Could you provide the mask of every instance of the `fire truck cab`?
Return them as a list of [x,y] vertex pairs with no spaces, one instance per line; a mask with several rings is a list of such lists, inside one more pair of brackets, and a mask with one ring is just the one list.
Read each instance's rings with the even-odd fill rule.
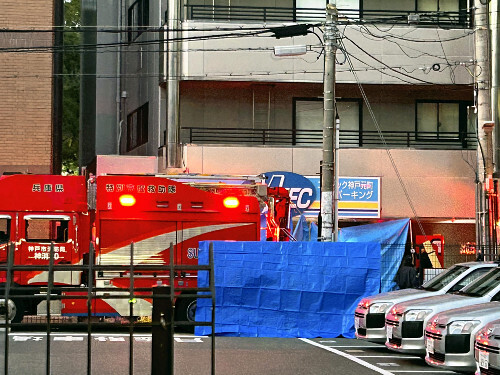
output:
[[[0,176],[0,194],[3,198],[0,207],[0,264],[6,264],[11,256],[14,265],[48,266],[50,261],[51,246],[53,246],[53,264],[78,264],[82,259],[82,253],[89,250],[89,218],[87,206],[85,177],[79,176],[27,175]],[[0,271],[0,293],[5,293],[5,285],[8,280],[12,288],[10,292],[10,303],[15,309],[14,322],[22,321],[23,315],[36,313],[37,304],[45,298],[43,294],[48,282],[48,273],[44,271],[24,271],[14,271],[8,278],[7,271]],[[54,272],[54,285],[77,286],[81,283],[81,272]],[[16,295],[40,296],[40,298],[16,298]],[[13,247],[14,253],[8,254]],[[9,242],[15,245],[9,247]]]

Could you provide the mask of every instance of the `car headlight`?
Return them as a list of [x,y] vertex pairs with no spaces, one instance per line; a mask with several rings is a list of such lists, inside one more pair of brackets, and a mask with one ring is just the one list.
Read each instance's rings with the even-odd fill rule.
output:
[[433,310],[410,310],[405,313],[405,317],[404,320],[407,321],[419,321],[424,320],[426,316],[430,314]]
[[361,308],[367,308],[368,304],[369,304],[369,300],[368,300],[365,298],[364,298],[359,302],[358,307]]
[[455,321],[448,325],[448,333],[451,334],[470,334],[475,327],[480,323],[479,321],[471,320],[469,321]]
[[380,313],[385,313],[392,305],[392,303],[388,302],[382,302],[380,303],[373,303],[373,304],[369,306],[369,313],[375,314]]

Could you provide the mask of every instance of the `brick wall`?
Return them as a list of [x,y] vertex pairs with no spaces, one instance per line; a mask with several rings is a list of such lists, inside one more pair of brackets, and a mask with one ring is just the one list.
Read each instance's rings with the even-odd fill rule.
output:
[[[7,171],[14,171],[36,173],[50,173],[52,156],[52,54],[50,50],[38,49],[40,47],[51,47],[53,38],[52,33],[25,32],[21,33],[8,32],[0,34],[0,49],[13,48],[12,52],[0,51],[0,173]],[[27,30],[34,29],[50,29],[53,24],[53,0],[0,0],[0,24],[2,28]],[[37,47],[36,51],[22,51],[18,49]]]

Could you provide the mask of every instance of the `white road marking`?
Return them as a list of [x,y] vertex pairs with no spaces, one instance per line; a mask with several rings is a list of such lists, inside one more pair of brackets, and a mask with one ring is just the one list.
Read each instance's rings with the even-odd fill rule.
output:
[[356,352],[358,353],[362,353],[366,351],[362,350],[356,350],[350,349],[352,350],[346,350],[346,352],[352,353]]
[[379,356],[375,355],[359,355],[355,357],[362,358],[388,358],[407,359],[411,359],[420,360],[421,358],[413,356],[401,356],[393,355],[395,356],[387,355],[383,355]]
[[334,348],[379,348],[379,346],[373,345],[369,346],[365,345],[324,345],[326,346]]
[[64,336],[54,337],[54,341],[63,341],[68,342],[79,341],[83,341],[84,338],[82,337],[76,337],[71,335],[68,335]]
[[[71,334],[63,333],[49,333],[53,341],[59,341],[74,342],[78,341],[83,342],[85,337],[89,335],[85,333],[75,333]],[[110,334],[92,333],[91,336],[93,340],[100,342],[125,342],[125,338],[130,337],[130,334]],[[13,341],[40,341],[47,337],[47,334],[39,333],[9,333],[9,335]],[[206,338],[209,336],[179,335],[175,334],[174,338],[176,342],[185,343],[203,343],[202,338]],[[152,334],[134,334],[133,338],[135,342],[145,342],[147,343],[152,341]]]
[[[118,337],[128,337],[131,335],[128,333],[92,333],[91,336]],[[48,335],[45,333],[33,333],[14,332],[16,333],[9,332],[9,336],[41,336],[45,337]],[[88,336],[88,333],[73,333],[69,335],[67,333],[63,333],[51,332],[50,335],[53,336]],[[179,335],[174,335],[174,337],[183,337],[192,339],[200,337],[201,338],[208,338],[208,336]],[[134,333],[134,337],[152,337],[152,333]]]
[[321,344],[305,338],[299,338],[303,341],[314,346],[316,346],[348,359],[361,365],[377,372],[384,375],[393,375],[392,373],[384,369],[378,367],[354,356],[341,351],[334,348],[330,346],[321,345]]
[[335,343],[338,341],[332,340],[329,340],[325,341],[318,341],[321,343]]
[[452,371],[442,370],[391,370],[395,373],[456,373]]
[[202,339],[199,337],[197,337],[185,338],[176,337],[174,338],[176,342],[191,343],[203,343]]
[[396,363],[377,363],[377,365],[385,367],[385,366],[388,367],[399,367],[400,365]]

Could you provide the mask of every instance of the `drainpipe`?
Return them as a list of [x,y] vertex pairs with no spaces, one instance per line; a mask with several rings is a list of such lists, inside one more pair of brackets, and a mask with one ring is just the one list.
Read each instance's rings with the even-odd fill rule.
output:
[[167,167],[172,168],[181,168],[181,152],[179,135],[180,131],[179,112],[179,80],[181,51],[180,53],[181,43],[178,39],[181,34],[180,30],[181,26],[181,0],[169,0],[167,12],[167,34],[168,38],[167,47],[167,111],[166,115],[167,139]]
[[62,169],[62,131],[63,87],[63,80],[62,76],[63,68],[63,54],[62,56],[64,17],[64,2],[61,0],[54,0],[53,4],[54,10],[53,22],[54,26],[53,42],[55,47],[52,58],[53,80],[52,97],[53,101],[52,118],[52,149],[51,174],[60,174]]
[[116,143],[117,141],[116,150],[116,154],[119,155],[120,154],[121,130],[122,123],[121,88],[121,75],[122,71],[121,60],[122,48],[121,44],[123,40],[122,31],[124,8],[123,0],[120,0],[119,5],[117,25],[118,32],[117,36],[118,40],[118,46],[116,66],[117,75],[116,80],[116,122],[117,126]]

